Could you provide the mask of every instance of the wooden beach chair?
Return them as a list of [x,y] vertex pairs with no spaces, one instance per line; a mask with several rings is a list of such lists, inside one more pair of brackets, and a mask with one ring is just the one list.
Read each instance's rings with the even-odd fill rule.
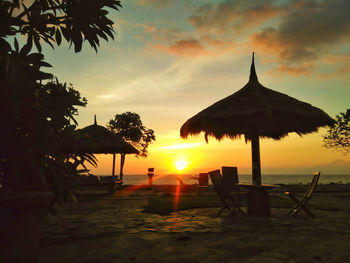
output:
[[[222,166],[222,175],[224,183],[234,185],[239,183],[237,167],[234,167]],[[238,189],[239,191],[239,188]]]
[[290,192],[285,192],[285,194],[289,196],[296,204],[293,208],[288,211],[289,216],[290,215],[294,215],[297,214],[302,208],[308,215],[313,216],[314,216],[311,212],[306,206],[310,199],[316,187],[320,176],[320,172],[315,172],[313,178],[306,191],[304,195],[300,201],[297,197],[296,197],[294,193]]
[[236,214],[236,212],[243,214],[245,214],[241,209],[240,205],[241,197],[241,193],[238,191],[234,191],[236,190],[232,185],[226,184],[224,182],[221,175],[220,170],[216,170],[209,172],[209,175],[213,184],[214,189],[216,192],[223,205],[217,215],[218,216],[226,209],[231,211],[231,214]]
[[222,178],[224,186],[227,187],[230,192],[234,192],[235,193],[232,197],[233,207],[238,207],[236,208],[240,210],[240,213],[244,213],[241,210],[241,203],[244,198],[245,198],[246,194],[246,192],[242,193],[238,184],[239,182],[238,171],[237,167],[226,166],[222,166]]

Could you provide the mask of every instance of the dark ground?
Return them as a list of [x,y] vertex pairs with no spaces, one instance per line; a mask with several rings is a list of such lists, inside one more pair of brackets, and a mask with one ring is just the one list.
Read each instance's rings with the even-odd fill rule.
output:
[[[42,229],[42,243],[38,263],[71,262],[83,263],[102,262],[248,262],[348,262],[350,255],[350,185],[320,185],[310,202],[310,206],[316,217],[309,217],[302,211],[294,217],[286,216],[287,208],[271,208],[271,217],[245,216],[233,216],[224,212],[220,217],[216,217],[219,207],[189,209],[162,215],[143,212],[151,197],[169,194],[175,188],[164,187],[146,188],[118,191],[114,195],[98,192],[82,195],[78,204],[67,204],[58,208],[58,216],[49,216]],[[198,190],[189,190],[182,193],[187,196],[198,195]],[[286,188],[304,191],[306,186],[282,186]],[[270,195],[277,198],[281,196],[281,190],[272,191]],[[209,190],[199,194],[210,196],[216,194]]]

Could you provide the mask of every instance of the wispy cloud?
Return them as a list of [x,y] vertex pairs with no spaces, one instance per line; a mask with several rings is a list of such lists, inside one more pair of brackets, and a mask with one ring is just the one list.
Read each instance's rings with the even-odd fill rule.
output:
[[274,75],[280,75],[280,73],[284,73],[295,76],[300,75],[311,75],[314,67],[314,65],[310,63],[304,63],[303,65],[293,66],[287,64],[281,63],[280,62],[278,67],[271,70],[268,72]]
[[282,9],[278,6],[274,6],[267,1],[252,2],[250,1],[241,1],[225,0],[218,4],[205,4],[198,7],[193,15],[188,18],[188,21],[200,31],[214,33],[235,34],[237,35],[252,27],[259,25],[272,18],[278,15]]
[[[187,18],[187,22],[194,27],[195,31],[184,28],[167,27],[154,25],[145,26],[144,30],[152,35],[150,47],[170,54],[182,56],[210,56],[225,52],[231,52],[244,46],[270,57],[277,65],[271,72],[294,75],[313,74],[316,69],[314,63],[332,53],[334,47],[346,46],[350,38],[350,0],[330,0],[316,1],[310,0],[284,1],[266,0],[257,2],[225,0],[218,3],[211,2],[195,6],[195,2],[189,2],[192,12]],[[346,65],[338,69],[338,73],[347,72],[348,68]]]
[[[89,96],[89,105],[99,105],[99,107],[124,107],[133,103],[133,108],[141,108],[145,111],[145,107],[153,111],[167,112],[171,110],[178,112],[183,110],[176,101],[180,98],[183,90],[194,82],[193,77],[202,66],[201,61],[187,59],[182,60],[176,60],[168,63],[168,65],[162,64],[163,68],[156,68],[151,70],[140,65],[141,69],[136,67],[131,70],[127,67],[123,67],[123,62],[120,66],[113,68],[105,69],[103,75],[107,79],[113,80],[117,74],[125,77],[113,82],[100,88],[98,92],[95,92],[95,96]],[[144,59],[149,59],[153,56],[158,56],[151,54],[144,57]],[[189,100],[191,97],[188,93],[184,99]]]
[[350,2],[345,0],[327,0],[325,1],[299,1],[297,8],[292,9],[282,17],[277,25],[266,27],[259,32],[252,34],[250,38],[254,47],[265,53],[275,55],[281,63],[280,68],[282,71],[287,68],[283,64],[290,68],[293,68],[301,73],[305,73],[305,69],[303,63],[307,61],[312,63],[332,52],[333,47],[346,44],[350,39],[350,11]]
[[197,56],[208,55],[210,52],[204,48],[200,42],[198,40],[194,39],[184,39],[175,42],[169,45],[168,47],[160,45],[154,45],[153,47],[173,54],[185,56]]
[[173,0],[137,0],[137,3],[142,6],[150,8],[155,8],[160,9],[171,6],[174,4]]

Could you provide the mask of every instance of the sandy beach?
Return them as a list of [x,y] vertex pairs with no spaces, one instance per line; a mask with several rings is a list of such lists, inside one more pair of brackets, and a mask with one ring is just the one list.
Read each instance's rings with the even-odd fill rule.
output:
[[[288,209],[271,207],[271,216],[232,216],[228,213],[223,213],[220,217],[216,217],[219,207],[196,208],[178,211],[167,214],[145,213],[144,210],[151,198],[174,194],[175,186],[134,187],[117,191],[112,195],[96,191],[82,194],[77,204],[67,204],[57,207],[57,216],[49,215],[42,227],[42,240],[38,263],[71,262],[83,263],[92,262],[346,262],[350,256],[350,184],[319,185],[309,205],[316,217],[309,217],[302,211],[294,217],[286,215]],[[271,192],[270,197],[280,198],[282,190],[289,189],[302,193],[306,187],[302,185],[284,186]],[[195,189],[188,189],[180,194],[184,196],[215,196],[215,192],[210,189],[200,192]]]

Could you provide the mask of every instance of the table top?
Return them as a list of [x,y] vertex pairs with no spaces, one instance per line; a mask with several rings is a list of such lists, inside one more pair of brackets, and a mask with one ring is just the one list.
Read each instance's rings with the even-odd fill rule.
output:
[[278,185],[266,184],[257,185],[246,183],[239,183],[236,185],[244,187],[248,189],[255,190],[268,190],[279,187]]

